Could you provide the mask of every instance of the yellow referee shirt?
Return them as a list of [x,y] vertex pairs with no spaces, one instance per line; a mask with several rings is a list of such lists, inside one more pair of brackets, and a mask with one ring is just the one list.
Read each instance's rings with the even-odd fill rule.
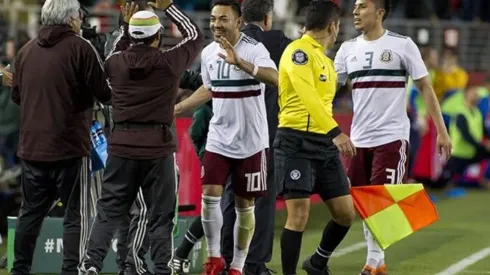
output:
[[325,49],[309,35],[303,35],[302,38],[294,41],[286,48],[281,58],[279,66],[279,128],[289,128],[302,131],[324,134],[339,126],[333,118],[333,100],[336,92],[337,76],[334,67],[334,62],[325,55]]

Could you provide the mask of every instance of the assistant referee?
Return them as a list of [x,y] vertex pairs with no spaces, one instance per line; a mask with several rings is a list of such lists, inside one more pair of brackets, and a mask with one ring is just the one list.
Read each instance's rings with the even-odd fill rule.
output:
[[333,117],[332,103],[336,90],[337,77],[332,60],[325,56],[325,52],[334,45],[339,31],[340,9],[334,2],[323,0],[311,1],[307,9],[305,29],[305,33],[302,38],[291,43],[286,49],[281,58],[279,70],[279,126],[273,146],[274,148],[275,174],[279,192],[286,201],[288,215],[286,224],[281,235],[281,248],[282,274],[287,275],[296,274],[296,267],[299,259],[302,237],[308,218],[311,194],[319,194],[330,210],[332,218],[324,229],[322,240],[314,255],[303,261],[303,269],[309,274],[330,274],[327,267],[329,257],[346,235],[355,216],[349,185],[338,152],[348,156],[355,156],[355,148],[349,138],[341,131]]

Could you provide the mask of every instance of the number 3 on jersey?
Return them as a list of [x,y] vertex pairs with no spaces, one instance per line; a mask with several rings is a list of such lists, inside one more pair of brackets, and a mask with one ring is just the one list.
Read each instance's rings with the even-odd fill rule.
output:
[[217,61],[218,65],[217,79],[219,80],[228,79],[230,78],[230,74],[231,66],[223,60],[219,60]]
[[373,56],[374,52],[366,52],[365,54],[367,63],[369,64],[365,66],[363,66],[363,69],[371,69],[372,67],[373,60]]

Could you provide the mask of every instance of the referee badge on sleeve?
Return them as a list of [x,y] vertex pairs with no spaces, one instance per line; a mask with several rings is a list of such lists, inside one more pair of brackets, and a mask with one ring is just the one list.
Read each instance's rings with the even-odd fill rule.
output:
[[292,56],[292,60],[294,64],[299,65],[304,65],[308,63],[308,57],[306,53],[302,50],[297,50],[293,52]]

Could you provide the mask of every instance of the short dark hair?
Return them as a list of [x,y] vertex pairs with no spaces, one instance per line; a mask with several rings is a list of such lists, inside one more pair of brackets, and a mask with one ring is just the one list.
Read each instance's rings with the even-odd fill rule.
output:
[[242,4],[242,12],[243,20],[248,23],[251,22],[263,22],[268,14],[273,11],[274,4],[274,0],[245,0]]
[[240,3],[235,0],[214,0],[212,3],[212,8],[219,5],[224,6],[230,6],[235,13],[239,16],[237,17],[241,17],[242,13],[241,12]]
[[376,8],[380,8],[385,10],[385,13],[382,19],[382,21],[386,21],[385,20],[388,16],[391,10],[393,5],[392,0],[374,0],[374,1]]
[[306,16],[305,29],[306,31],[313,30],[321,30],[327,27],[330,23],[338,21],[340,18],[340,9],[338,5],[331,1],[327,0],[312,0],[309,4],[306,10]]

